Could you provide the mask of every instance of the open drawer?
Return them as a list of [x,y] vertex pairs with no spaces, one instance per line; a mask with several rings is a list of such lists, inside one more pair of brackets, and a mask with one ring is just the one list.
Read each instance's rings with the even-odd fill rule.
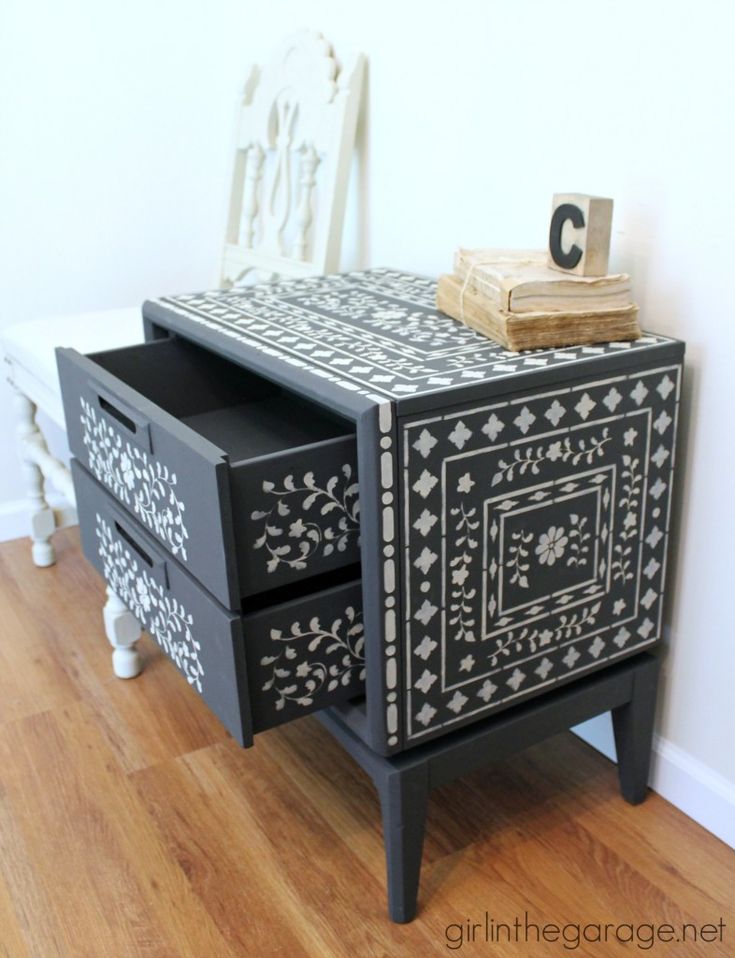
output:
[[354,425],[185,339],[174,337],[85,357],[71,349],[56,350],[71,451],[128,512],[135,516],[162,546],[226,606],[239,609],[242,598],[359,561],[359,512]]
[[227,611],[172,559],[156,542],[75,460],[71,464],[78,496],[80,531],[84,554],[242,746],[251,744],[255,733],[361,694],[364,687],[364,667],[361,582],[354,580],[243,614]]

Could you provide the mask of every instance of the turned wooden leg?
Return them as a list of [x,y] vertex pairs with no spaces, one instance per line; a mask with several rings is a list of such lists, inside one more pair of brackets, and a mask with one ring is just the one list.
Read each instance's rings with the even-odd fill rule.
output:
[[389,912],[391,919],[399,924],[409,922],[415,918],[429,793],[427,769],[425,765],[390,772],[382,782],[377,783],[381,802],[384,840],[386,856]]
[[135,645],[141,634],[140,624],[112,588],[107,587],[108,598],[103,613],[106,634],[113,648],[112,661],[114,674],[119,678],[126,679],[136,677],[142,670],[142,663]]
[[621,792],[625,800],[632,804],[640,804],[647,796],[651,759],[656,701],[660,662],[658,656],[652,656],[638,667],[633,678],[633,692],[629,702],[612,710],[612,717],[618,764],[618,769]]
[[44,477],[42,471],[33,459],[33,450],[40,447],[46,452],[46,444],[35,420],[36,412],[36,405],[16,388],[14,400],[17,417],[17,433],[19,441],[19,453],[25,480],[27,500],[29,504],[33,560],[36,566],[47,567],[55,563],[55,551],[50,539],[56,528],[55,517],[44,496]]

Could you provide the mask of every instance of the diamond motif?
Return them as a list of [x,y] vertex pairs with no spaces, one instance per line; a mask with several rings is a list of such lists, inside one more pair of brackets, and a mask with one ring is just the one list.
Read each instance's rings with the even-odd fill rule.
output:
[[654,526],[654,527],[646,538],[645,540],[652,549],[656,547],[663,536],[663,534],[658,526]]
[[564,415],[566,410],[556,398],[552,404],[546,412],[545,416],[555,428],[559,422]]
[[636,385],[630,395],[631,399],[635,401],[639,407],[648,394],[648,390],[643,383],[642,380],[638,380]]
[[438,557],[436,554],[427,547],[424,547],[418,558],[414,561],[414,565],[422,571],[426,575],[431,567]]
[[422,513],[413,524],[413,528],[425,536],[430,532],[436,522],[438,521],[436,516],[431,513],[425,508]]
[[437,643],[427,635],[422,640],[420,644],[415,647],[414,653],[426,662],[430,655],[437,646]]
[[620,648],[624,647],[630,637],[630,633],[625,627],[621,627],[617,633],[613,638],[613,642]]
[[424,428],[417,439],[413,444],[413,448],[419,452],[423,458],[427,457],[438,441],[426,428]]
[[416,721],[427,727],[436,714],[436,709],[427,702],[423,706],[421,710],[415,716]]
[[412,489],[424,498],[428,496],[438,481],[436,477],[427,470],[425,468],[419,478],[414,484]]
[[661,444],[656,451],[651,457],[651,460],[656,464],[658,468],[661,468],[666,460],[670,454],[668,450],[663,447]]
[[646,593],[641,600],[641,604],[648,610],[649,610],[657,598],[657,593],[650,588],[649,588]]
[[438,677],[427,669],[424,669],[423,673],[416,682],[414,687],[418,689],[425,694],[427,694]]
[[651,558],[643,570],[644,574],[650,579],[652,579],[660,568],[660,564],[655,558]]
[[665,410],[664,409],[653,423],[654,428],[662,435],[666,431],[672,420]]
[[562,661],[570,670],[574,666],[576,662],[580,657],[580,652],[579,654],[573,646],[569,648]]
[[544,657],[542,661],[534,671],[540,677],[543,682],[549,673],[553,669],[553,665],[548,657]]
[[458,715],[462,710],[468,700],[466,696],[458,690],[457,690],[450,701],[446,704],[448,708]]
[[421,622],[425,627],[438,610],[436,606],[431,603],[428,599],[425,599],[420,608],[415,613],[415,618]]
[[585,421],[592,409],[596,406],[596,402],[592,399],[586,391],[579,401],[574,407],[580,417]]
[[651,632],[654,628],[654,624],[650,621],[647,617],[637,630],[638,633],[644,640],[648,638]]
[[657,501],[665,491],[667,487],[666,483],[663,482],[660,477],[659,477],[650,489],[650,493],[652,497]]
[[603,404],[613,413],[623,397],[615,387],[613,386],[603,400]]
[[497,691],[497,687],[488,679],[483,684],[477,693],[480,698],[487,703],[491,698],[493,694]]
[[594,641],[588,650],[589,654],[594,658],[597,659],[600,655],[605,646],[604,640],[599,636],[596,636]]
[[507,684],[515,691],[517,691],[525,678],[525,673],[521,672],[519,668],[516,667],[510,678],[507,680]]
[[472,435],[472,431],[460,420],[448,437],[451,442],[460,450],[461,450]]
[[674,382],[666,374],[656,388],[657,392],[661,395],[662,399],[666,400],[671,391],[675,388]]
[[482,432],[487,435],[491,442],[494,442],[499,434],[504,429],[504,424],[494,412],[489,418],[486,424],[482,428]]
[[524,435],[536,419],[535,415],[524,405],[519,415],[514,419],[514,423]]

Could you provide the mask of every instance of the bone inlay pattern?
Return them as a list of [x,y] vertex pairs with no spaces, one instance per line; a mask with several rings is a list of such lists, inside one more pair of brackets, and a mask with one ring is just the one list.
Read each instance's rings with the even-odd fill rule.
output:
[[226,291],[216,291],[158,299],[157,304],[193,322],[220,331],[250,347],[335,383],[348,391],[396,399],[435,392],[528,371],[567,365],[581,360],[623,352],[634,353],[670,340],[649,334],[636,341],[512,353],[435,309],[436,282],[432,279],[384,269],[285,281]]
[[407,739],[417,739],[478,716],[532,692],[654,643],[660,636],[680,372],[679,365],[527,392],[522,397],[468,406],[450,414],[402,420],[401,439],[404,530],[402,577],[404,583],[405,717]]

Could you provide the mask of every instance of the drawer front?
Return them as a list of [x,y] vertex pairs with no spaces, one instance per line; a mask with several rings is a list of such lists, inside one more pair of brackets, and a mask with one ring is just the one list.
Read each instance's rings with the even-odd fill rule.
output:
[[[302,415],[308,425],[318,421],[309,405],[282,408],[255,403],[233,423],[231,410],[213,411],[198,420],[207,419],[208,439],[91,359],[64,348],[57,353],[70,447],[75,457],[155,539],[227,608],[238,609],[244,598],[359,561],[359,510],[355,435],[294,441],[293,448],[278,447],[277,439],[285,424]],[[160,369],[160,380],[170,393],[188,389],[194,405],[201,393],[172,362],[171,354],[154,354],[166,344],[152,342],[136,348],[120,375],[131,375],[130,364],[137,364],[138,388]],[[242,439],[258,435],[261,445],[251,444],[244,459]],[[233,462],[219,444],[232,451]],[[242,370],[243,381],[253,377]]]
[[355,436],[346,436],[255,460],[232,471],[232,494],[239,571],[244,597],[360,561],[360,521],[356,465],[357,453]]
[[80,532],[84,554],[200,695],[242,746],[252,744],[252,737],[240,617],[224,609],[165,553],[149,535],[73,460],[72,469],[78,506]]
[[251,690],[253,730],[257,732],[289,721],[314,711],[363,694],[365,674],[361,584],[358,580],[243,616],[243,631]]
[[136,518],[156,540],[226,606],[237,607],[239,600],[234,563],[227,461],[220,450],[89,359],[70,349],[59,349],[57,355],[70,451],[126,510]]

